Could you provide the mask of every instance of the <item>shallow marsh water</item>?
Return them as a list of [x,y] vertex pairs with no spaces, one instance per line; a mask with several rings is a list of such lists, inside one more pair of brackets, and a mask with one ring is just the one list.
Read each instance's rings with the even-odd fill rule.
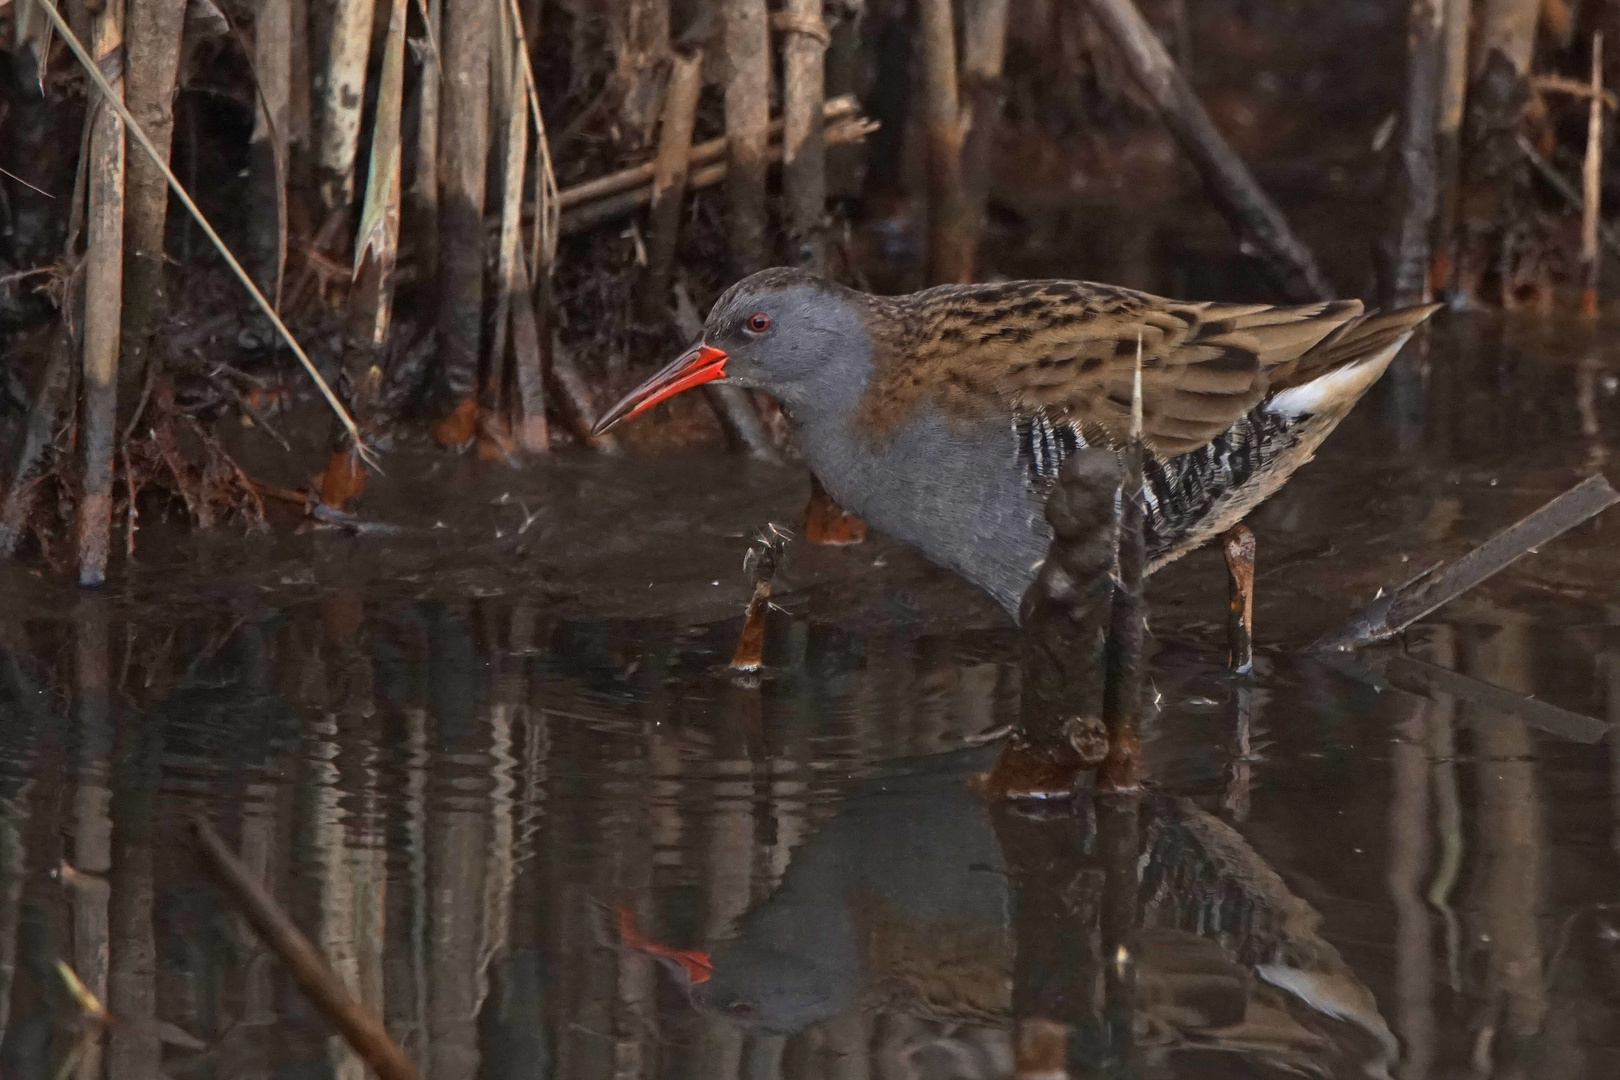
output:
[[[738,565],[750,528],[798,513],[803,474],[701,456],[649,465],[565,455],[525,473],[406,454],[367,502],[366,515],[399,531],[165,538],[153,522],[137,564],[97,596],[11,565],[0,573],[0,1075],[55,1076],[80,1027],[53,962],[104,978],[116,1025],[105,1048],[110,1076],[361,1076],[359,1067],[212,886],[186,840],[193,815],[212,819],[431,1077],[1008,1077],[1064,1044],[1072,1076],[1613,1076],[1620,1062],[1620,760],[1610,740],[1575,742],[1465,701],[1386,688],[1274,647],[1250,684],[1223,673],[1224,580],[1216,553],[1201,552],[1151,579],[1160,710],[1146,730],[1151,790],[1134,816],[1090,801],[1033,814],[980,805],[962,784],[996,752],[972,738],[1017,716],[1020,679],[1017,631],[983,598],[892,544],[793,552],[757,680],[725,671],[747,589]],[[1453,318],[1435,338],[1427,415],[1398,432],[1365,408],[1254,522],[1260,540],[1259,639],[1298,644],[1435,559],[1453,556],[1605,462],[1620,432],[1619,357],[1532,327]],[[1620,718],[1620,565],[1613,517],[1579,528],[1418,629],[1407,646],[1428,661],[1598,718]],[[649,953],[621,948],[616,907],[659,943],[711,953],[715,975],[694,987]]]

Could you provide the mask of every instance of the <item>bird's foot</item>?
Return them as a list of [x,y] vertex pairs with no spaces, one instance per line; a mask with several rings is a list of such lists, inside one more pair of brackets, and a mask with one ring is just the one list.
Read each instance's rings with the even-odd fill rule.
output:
[[1056,760],[1049,754],[1032,749],[1015,739],[1007,744],[991,771],[974,775],[968,782],[970,790],[990,801],[1048,800],[1067,799],[1072,797],[1082,769],[1078,760]]

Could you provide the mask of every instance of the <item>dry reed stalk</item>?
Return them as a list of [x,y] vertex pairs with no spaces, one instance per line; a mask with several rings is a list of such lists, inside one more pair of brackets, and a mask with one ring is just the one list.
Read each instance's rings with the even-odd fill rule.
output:
[[1443,0],[1409,0],[1407,34],[1407,90],[1394,166],[1390,176],[1389,208],[1393,219],[1379,246],[1380,296],[1386,307],[1399,308],[1428,301],[1432,228],[1437,206],[1437,158],[1436,131],[1441,104],[1445,41]]
[[961,167],[966,198],[965,219],[968,230],[965,255],[970,272],[975,267],[988,203],[991,158],[1002,107],[1004,62],[1009,0],[981,0],[965,6],[962,40],[962,93],[965,103],[967,128],[963,146]]
[[1146,558],[1145,551],[1144,447],[1142,438],[1141,351],[1140,341],[1133,393],[1132,433],[1120,455],[1121,473],[1116,557],[1110,624],[1106,649],[1103,715],[1108,735],[1108,752],[1098,771],[1097,786],[1098,792],[1129,792],[1140,788],[1140,746],[1137,732],[1143,685],[1146,611],[1143,590]]
[[699,51],[676,52],[671,64],[652,182],[647,249],[648,262],[638,302],[641,316],[649,321],[668,316],[671,276],[680,230],[680,216],[686,190],[693,131],[702,84],[703,53]]
[[[563,211],[646,186],[654,180],[658,167],[655,159],[586,181],[559,192],[557,198],[559,209]],[[694,144],[691,148],[686,164],[688,171],[718,162],[726,156],[729,139],[721,137]],[[857,115],[859,111],[859,104],[854,95],[844,95],[827,101],[823,107],[824,125],[831,125]],[[778,117],[771,119],[767,133],[770,139],[780,138],[784,129],[784,119]]]
[[518,0],[507,0],[507,10],[512,22],[521,59],[520,69],[535,130],[535,223],[532,233],[530,261],[539,282],[547,282],[556,250],[559,212],[558,190],[549,148],[549,142],[533,72],[526,27],[530,22],[538,27],[538,0],[532,0],[535,9],[527,16],[520,8]]
[[[138,153],[126,161],[125,254],[126,290],[122,331],[121,398],[132,402],[138,394],[145,372],[147,347],[166,310],[164,241],[169,194],[162,173]],[[164,153],[169,153],[173,127],[173,106],[186,6],[185,0],[142,0],[127,11],[126,99],[130,110]]]
[[[309,375],[326,402],[343,421],[351,436],[358,441],[359,433],[344,407],[279,315],[205,216],[144,131],[129,113],[121,98],[61,15],[48,5],[38,9],[43,11],[98,89],[104,102],[111,106],[150,160],[159,165],[170,188],[271,323]],[[361,454],[370,463],[368,451],[362,449]]]
[[[0,503],[0,558],[11,558],[25,530],[38,488],[34,477],[53,445],[60,416],[68,404],[72,383],[71,335],[64,326],[52,330],[53,338],[38,390],[34,395],[26,426],[10,476],[10,482]],[[70,296],[64,303],[64,307],[71,307]]]
[[502,5],[501,39],[496,60],[498,99],[505,128],[502,140],[501,216],[497,243],[496,290],[485,404],[506,413],[499,400],[504,384],[505,356],[510,316],[519,275],[518,264],[523,257],[519,246],[522,238],[522,201],[528,152],[528,110],[521,68],[524,58],[518,50],[512,15]]
[[925,107],[928,177],[928,281],[934,284],[968,282],[973,274],[967,196],[962,177],[962,150],[965,134],[959,93],[955,35],[951,0],[920,0],[919,9],[925,64]]
[[[309,50],[309,0],[287,0],[289,40],[292,44],[289,61],[288,121],[284,136],[288,157],[289,179],[302,181],[302,174],[294,175],[293,166],[306,157],[310,146],[313,123],[312,78]],[[299,154],[293,154],[293,148],[298,148]]]
[[374,0],[331,0],[323,63],[314,83],[318,91],[316,164],[319,195],[325,215],[347,214],[353,199],[355,159],[359,142],[366,85],[366,73],[374,20]]
[[577,438],[585,445],[593,449],[613,454],[619,450],[617,439],[610,433],[594,436],[591,430],[596,422],[598,410],[588,382],[575,363],[571,354],[561,343],[559,335],[552,330],[549,373],[557,391],[562,413]]
[[257,104],[249,154],[250,188],[248,253],[261,288],[272,296],[279,311],[281,306],[287,244],[287,154],[292,72],[293,38],[290,0],[262,0],[254,23],[253,70],[257,86]]
[[440,119],[439,290],[438,348],[442,387],[452,406],[452,412],[434,428],[434,438],[442,445],[461,445],[473,436],[477,421],[476,386],[482,339],[484,258],[483,218],[489,143],[490,60],[494,10],[490,0],[448,0],[441,41],[445,75]]
[[1184,74],[1179,70],[1132,0],[1090,0],[1091,7],[1117,46],[1134,79],[1150,94],[1173,138],[1198,171],[1212,200],[1245,245],[1252,245],[1261,263],[1290,299],[1304,301],[1332,298],[1333,291],[1308,248],[1296,237],[1281,212],[1260,187],[1246,165],[1216,128]]
[[725,88],[725,111],[728,146],[728,242],[735,272],[740,276],[760,270],[770,262],[766,193],[770,116],[770,45],[766,0],[725,0],[723,8],[725,53],[731,66]]
[[17,0],[14,12],[14,55],[18,68],[19,82],[26,87],[36,100],[44,95],[44,77],[52,34],[52,24],[38,9],[40,5],[51,2],[51,0]]
[[659,71],[669,52],[670,0],[616,0],[608,6],[608,47],[614,61],[612,80],[618,91],[618,125],[621,137],[630,148],[641,148],[649,142],[659,114]]
[[[376,424],[376,403],[383,383],[382,352],[389,333],[399,240],[401,183],[401,125],[404,91],[404,58],[408,0],[391,0],[380,71],[366,187],[356,242],[343,351],[343,364],[348,404],[356,423],[368,431]],[[331,450],[321,486],[321,503],[343,510],[364,488],[365,474],[355,447],[341,426],[334,423]]]
[[1604,98],[1602,76],[1602,33],[1593,34],[1588,132],[1583,173],[1583,208],[1580,258],[1583,272],[1581,307],[1583,316],[1594,319],[1598,312],[1598,283],[1602,257],[1599,243],[1602,173],[1602,135]]
[[825,270],[826,161],[824,133],[825,55],[830,39],[822,16],[823,0],[788,0],[776,23],[787,34],[783,43],[783,189],[786,203],[789,262],[819,273]]
[[[124,126],[117,112],[105,105],[89,110],[88,193],[80,430],[82,492],[77,507],[75,530],[78,581],[81,586],[96,587],[104,583],[110,543],[114,452],[116,435],[117,376],[122,312],[125,172],[124,165]],[[97,63],[110,63],[123,47],[121,2],[110,0],[93,16],[92,45]],[[122,96],[121,72],[111,83],[112,94]]]
[[[560,235],[570,235],[589,230],[605,222],[626,216],[651,202],[651,191],[649,186],[626,191],[576,207],[561,217],[558,228]],[[825,133],[825,144],[828,148],[861,141],[880,127],[877,122],[858,117],[829,126]],[[724,181],[729,173],[728,162],[720,160],[688,172],[687,190],[696,190],[714,186]]]
[[1432,240],[1431,293],[1448,285],[1451,277],[1451,241],[1456,222],[1461,155],[1461,136],[1468,80],[1468,52],[1471,0],[1443,0],[1443,35],[1439,111],[1436,134],[1437,186],[1438,203]]
[[544,379],[544,364],[539,325],[525,255],[519,251],[514,264],[510,295],[516,400],[512,420],[513,436],[519,450],[532,454],[548,452],[550,447]]
[[428,281],[435,279],[438,263],[438,216],[439,182],[438,177],[439,127],[442,81],[442,55],[439,51],[439,35],[443,0],[427,0],[421,11],[425,32],[434,47],[434,60],[431,70],[425,70],[417,88],[417,137],[415,152],[413,185],[407,197],[407,211],[411,224],[411,233],[416,239],[417,261],[421,272]]
[[1492,52],[1500,52],[1512,63],[1515,70],[1522,75],[1529,72],[1543,0],[1480,0],[1474,46],[1473,71],[1476,76],[1483,72]]
[[375,1015],[352,999],[321,953],[313,946],[277,902],[249,872],[208,824],[200,820],[193,822],[194,837],[211,870],[250,921],[263,941],[285,962],[307,996],[381,1080],[420,1080],[417,1070]]

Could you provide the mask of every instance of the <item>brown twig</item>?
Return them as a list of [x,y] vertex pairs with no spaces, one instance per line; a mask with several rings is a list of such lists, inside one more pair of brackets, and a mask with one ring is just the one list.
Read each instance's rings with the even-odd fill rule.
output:
[[1264,265],[1290,298],[1301,301],[1332,298],[1334,291],[1312,255],[1211,120],[1184,74],[1180,71],[1132,0],[1090,0],[1092,8],[1120,50],[1133,75],[1152,97],[1173,137],[1198,171],[1217,206],[1242,241],[1252,244]]
[[[651,186],[645,186],[580,205],[562,216],[559,228],[562,235],[572,235],[587,231],[609,221],[624,217],[649,204],[652,200]],[[862,141],[880,127],[876,121],[855,118],[832,125],[825,131],[825,142],[828,147]],[[719,185],[730,174],[726,161],[718,161],[689,172],[687,190],[696,190]]]
[[[559,207],[565,210],[648,185],[654,180],[658,167],[655,159],[586,181],[561,191],[558,196]],[[686,161],[688,171],[722,160],[726,155],[727,139],[720,137],[692,145]],[[859,104],[852,94],[827,100],[823,108],[824,120],[828,125],[858,115]],[[769,123],[768,134],[771,139],[781,138],[784,128],[784,119],[778,116]]]
[[1318,639],[1309,647],[1311,651],[1349,650],[1396,635],[1412,623],[1484,581],[1513,562],[1620,501],[1620,496],[1601,474],[1585,480],[1486,541],[1449,566],[1436,572],[1427,572],[1362,608],[1337,630]]
[[577,438],[592,449],[613,453],[619,449],[617,440],[612,433],[593,435],[592,430],[597,417],[597,408],[588,382],[575,363],[571,354],[563,345],[558,334],[554,330],[551,339],[550,374],[558,394],[558,402],[561,411]]
[[207,822],[195,819],[192,830],[199,848],[217,879],[233,897],[266,944],[287,964],[305,993],[381,1080],[421,1080],[415,1066],[388,1034],[381,1020],[351,998],[320,952],[313,946],[268,892],[251,875]]
[[[1515,135],[1516,144],[1532,166],[1565,201],[1574,210],[1585,215],[1585,200],[1581,192],[1549,161],[1538,151],[1521,132]],[[1601,241],[1613,253],[1620,257],[1620,232],[1599,218],[1598,228]]]
[[[1579,99],[1589,99],[1594,95],[1590,83],[1552,74],[1533,75],[1530,80],[1531,87],[1538,92],[1566,94]],[[1601,91],[1600,96],[1604,106],[1611,109],[1620,107],[1620,99],[1614,92],[1605,89]]]
[[1112,605],[1105,663],[1106,676],[1103,716],[1108,736],[1108,753],[1098,771],[1098,792],[1129,792],[1140,788],[1140,750],[1137,727],[1142,693],[1146,614],[1143,593],[1146,560],[1144,529],[1145,520],[1141,345],[1139,340],[1133,394],[1131,435],[1121,453],[1121,475],[1117,548]]

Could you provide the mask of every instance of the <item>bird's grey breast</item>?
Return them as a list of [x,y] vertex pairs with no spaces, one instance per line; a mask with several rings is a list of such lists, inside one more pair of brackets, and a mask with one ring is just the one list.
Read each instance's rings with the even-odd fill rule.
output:
[[877,436],[855,431],[847,422],[832,422],[803,440],[806,457],[823,485],[838,503],[881,531],[916,548],[923,555],[988,591],[1003,607],[1014,613],[1050,541],[1050,531],[1043,514],[1045,485],[1033,477],[1007,420],[949,418],[930,408],[918,408],[890,433]]

